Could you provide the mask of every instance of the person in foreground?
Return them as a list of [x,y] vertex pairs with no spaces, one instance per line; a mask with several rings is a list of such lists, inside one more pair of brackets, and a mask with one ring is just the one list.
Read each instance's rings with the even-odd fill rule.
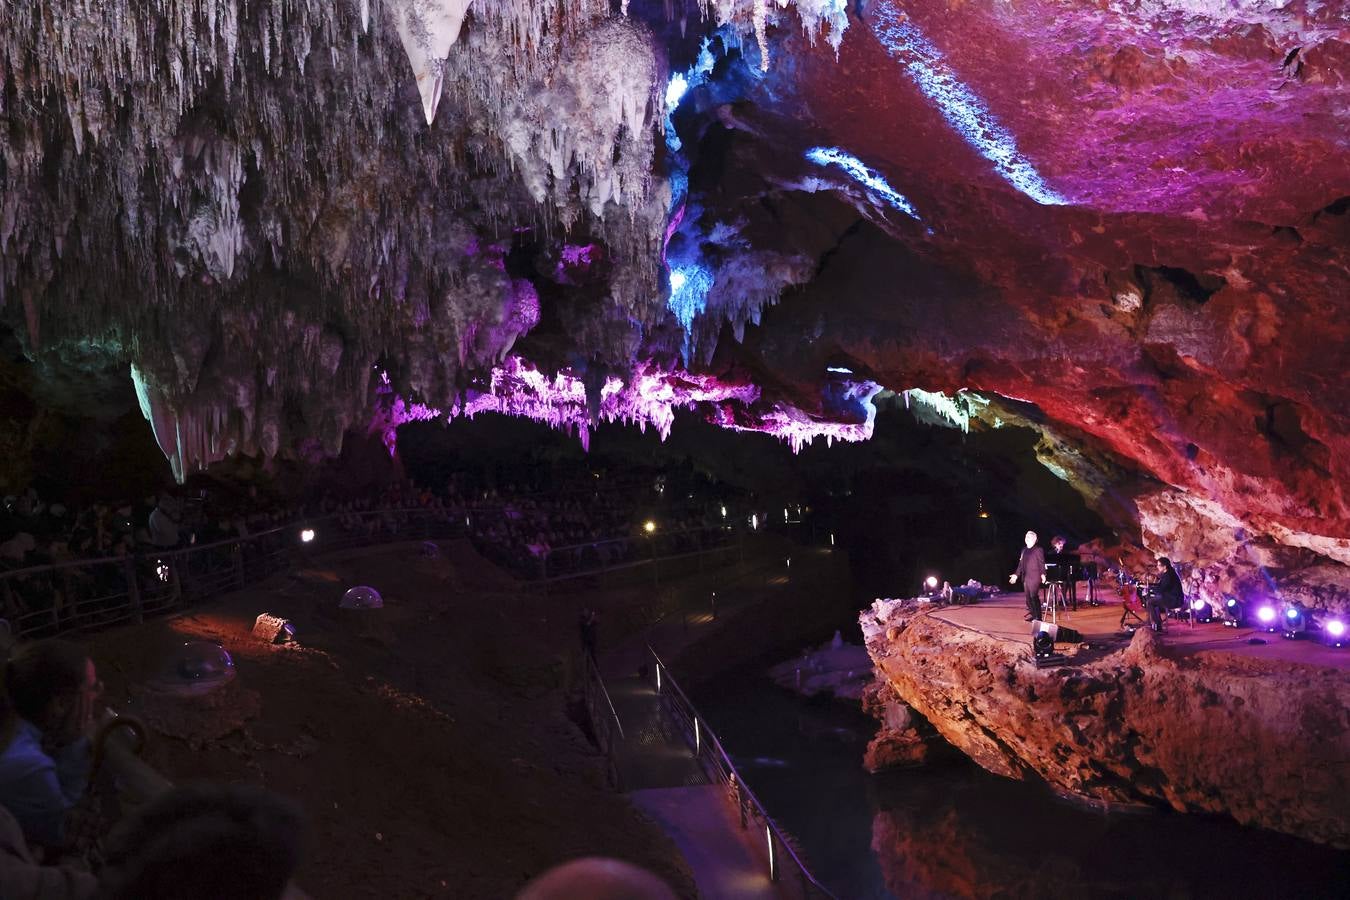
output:
[[107,840],[97,896],[101,900],[277,900],[285,896],[301,855],[303,819],[297,808],[284,798],[259,787],[243,785],[189,785],[172,789],[151,801],[118,826]]
[[1045,575],[1045,556],[1043,548],[1037,545],[1038,537],[1035,531],[1028,531],[1025,536],[1025,547],[1021,553],[1016,572],[1009,576],[1009,583],[1015,585],[1020,578],[1024,588],[1027,610],[1026,621],[1039,620],[1042,615],[1042,608],[1040,594]]
[[588,857],[571,861],[552,868],[530,882],[516,895],[516,900],[573,900],[580,897],[589,900],[676,900],[676,895],[664,881],[645,869],[616,859],[599,857]]
[[19,648],[4,666],[4,712],[0,720],[0,802],[18,823],[28,844],[47,856],[60,853],[67,843],[66,822],[68,813],[84,796],[92,764],[90,738],[96,705],[102,689],[93,663],[82,649],[69,641],[45,640]]
[[95,895],[96,879],[91,873],[70,866],[44,866],[37,861],[24,839],[20,826],[8,810],[0,805],[0,898],[7,900],[88,900]]

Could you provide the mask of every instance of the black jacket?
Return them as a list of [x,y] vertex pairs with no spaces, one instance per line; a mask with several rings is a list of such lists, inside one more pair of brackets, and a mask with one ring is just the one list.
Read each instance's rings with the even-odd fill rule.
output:
[[1029,548],[1023,548],[1016,573],[1020,581],[1027,586],[1039,585],[1044,582],[1045,568],[1045,558],[1044,549],[1039,545]]
[[1174,569],[1169,567],[1163,574],[1153,590],[1165,608],[1172,609],[1182,608],[1184,602],[1182,586],[1178,575]]

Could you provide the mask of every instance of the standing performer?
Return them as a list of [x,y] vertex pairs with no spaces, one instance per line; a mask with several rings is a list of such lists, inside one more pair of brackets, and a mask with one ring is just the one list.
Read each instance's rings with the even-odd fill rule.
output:
[[1043,548],[1037,546],[1038,535],[1033,531],[1028,531],[1025,536],[1025,548],[1021,554],[1016,572],[1009,576],[1009,583],[1015,585],[1020,577],[1023,583],[1028,613],[1026,617],[1026,621],[1039,620],[1042,614],[1040,591],[1045,577],[1045,556]]

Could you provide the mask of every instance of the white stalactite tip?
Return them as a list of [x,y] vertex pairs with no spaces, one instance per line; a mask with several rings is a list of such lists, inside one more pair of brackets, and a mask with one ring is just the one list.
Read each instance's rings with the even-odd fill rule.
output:
[[445,61],[460,32],[463,20],[473,0],[394,0],[389,7],[404,49],[413,70],[428,125],[433,122],[442,92]]

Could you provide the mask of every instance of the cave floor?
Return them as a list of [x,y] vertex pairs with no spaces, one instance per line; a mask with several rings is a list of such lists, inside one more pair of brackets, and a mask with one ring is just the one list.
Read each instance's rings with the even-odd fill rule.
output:
[[[612,645],[641,627],[653,594],[650,579],[545,596],[520,588],[465,543],[445,544],[442,558],[423,558],[416,543],[317,558],[255,586],[179,615],[89,636],[90,651],[107,686],[105,702],[120,712],[141,716],[152,729],[146,760],[178,783],[199,779],[262,784],[298,801],[308,816],[312,838],[296,883],[314,897],[509,897],[527,880],[560,861],[585,855],[615,856],[642,865],[666,879],[682,897],[696,896],[695,881],[673,840],[605,782],[603,759],[566,713],[563,688],[576,678],[579,649],[576,619],[582,605],[600,610],[603,641]],[[183,641],[218,641],[233,657],[238,675],[228,687],[197,701],[165,701],[146,688]],[[712,586],[755,564],[751,562],[661,582],[662,599],[706,598]],[[269,646],[249,636],[254,618],[264,611],[291,619],[297,631],[296,645]],[[335,607],[345,587],[374,585],[385,597],[383,610],[341,611]]]
[[[1215,622],[1190,626],[1183,622],[1169,621],[1160,641],[1164,654],[1178,658],[1201,656],[1210,659],[1224,658],[1225,662],[1240,664],[1245,661],[1257,664],[1292,664],[1350,671],[1350,648],[1331,648],[1314,639],[1287,640],[1278,634],[1267,633],[1255,628],[1231,628]],[[1082,602],[1080,586],[1080,605],[1077,611],[1061,610],[1057,622],[1083,634],[1084,645],[1060,644],[1055,648],[1076,663],[1090,662],[1127,645],[1131,636],[1121,631],[1122,597],[1114,587],[1098,590],[1099,607],[1088,607]],[[1025,607],[1023,595],[1019,592],[1001,594],[973,605],[936,608],[929,614],[952,624],[979,631],[995,638],[1030,647],[1030,624],[1024,621]]]

